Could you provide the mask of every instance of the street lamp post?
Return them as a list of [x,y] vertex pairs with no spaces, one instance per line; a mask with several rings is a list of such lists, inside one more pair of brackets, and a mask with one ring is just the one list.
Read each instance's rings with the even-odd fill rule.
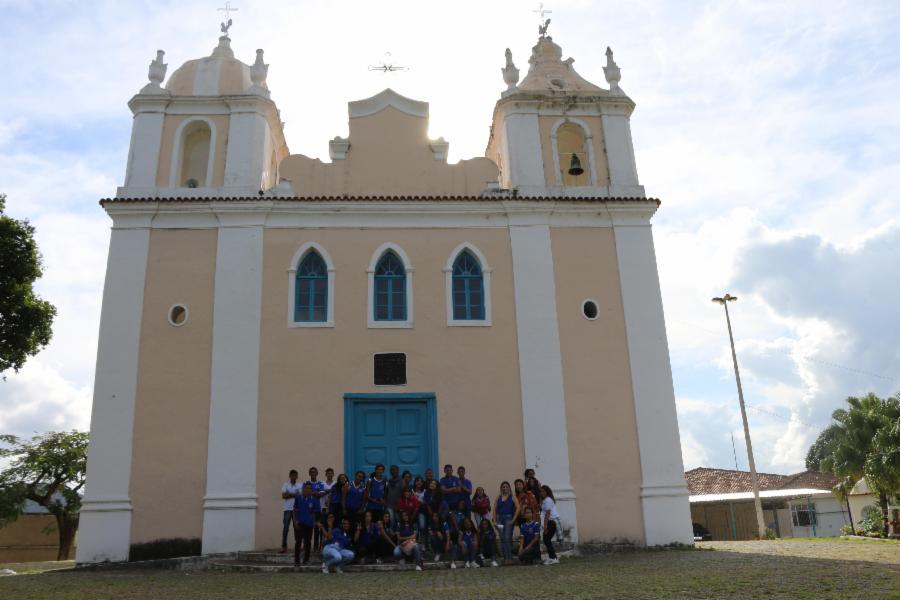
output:
[[751,483],[754,496],[754,502],[759,538],[764,540],[766,529],[759,492],[759,488],[747,417],[735,348],[727,303],[738,300],[738,298],[727,293],[722,297],[715,297],[711,301],[724,306],[733,361],[740,407],[748,456],[748,461],[751,474]]

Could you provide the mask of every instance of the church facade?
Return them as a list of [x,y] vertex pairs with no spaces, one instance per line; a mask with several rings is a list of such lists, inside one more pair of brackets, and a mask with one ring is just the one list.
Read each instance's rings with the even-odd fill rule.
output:
[[608,49],[605,88],[582,79],[549,36],[540,36],[521,81],[509,50],[484,156],[447,164],[448,141],[427,138],[429,106],[388,90],[348,105],[349,135],[329,141],[329,162],[289,153],[277,107],[271,98],[261,49],[252,65],[236,60],[226,33],[210,56],[186,62],[166,80],[162,51],[150,65],[149,83],[129,101],[134,120],[124,186],[100,204],[113,220],[98,347],[86,489],[76,561],[127,560],[130,545],[166,538],[201,538],[204,553],[275,547],[281,528],[280,486],[290,468],[329,467],[347,474],[385,462],[417,473],[449,463],[466,465],[469,477],[495,498],[501,480],[513,480],[529,466],[554,490],[567,537],[582,541],[630,541],[640,545],[693,542],[667,344],[650,221],[660,202],[647,197],[638,179],[628,121],[635,105],[619,86],[619,71]]

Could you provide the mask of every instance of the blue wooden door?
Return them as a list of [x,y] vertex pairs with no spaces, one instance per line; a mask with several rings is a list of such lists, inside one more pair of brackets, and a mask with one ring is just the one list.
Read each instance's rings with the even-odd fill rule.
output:
[[393,464],[399,465],[400,471],[408,470],[415,475],[424,473],[426,468],[434,468],[436,461],[436,441],[433,434],[428,402],[424,400],[396,400],[378,401],[357,399],[353,401],[347,416],[351,422],[347,422],[348,450],[348,476],[360,468],[368,474],[373,471],[376,464],[381,463],[387,468]]

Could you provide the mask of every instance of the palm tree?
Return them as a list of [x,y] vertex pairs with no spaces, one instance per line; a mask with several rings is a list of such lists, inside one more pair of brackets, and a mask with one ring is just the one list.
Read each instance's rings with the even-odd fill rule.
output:
[[823,471],[830,471],[841,480],[839,493],[845,493],[848,481],[856,482],[864,477],[870,489],[878,494],[883,516],[884,535],[887,536],[888,518],[888,498],[896,493],[897,485],[900,481],[900,467],[895,456],[885,454],[881,445],[888,436],[884,431],[889,431],[900,416],[900,401],[897,396],[886,401],[871,393],[861,398],[847,397],[848,408],[835,410],[832,415],[834,436],[820,465]]

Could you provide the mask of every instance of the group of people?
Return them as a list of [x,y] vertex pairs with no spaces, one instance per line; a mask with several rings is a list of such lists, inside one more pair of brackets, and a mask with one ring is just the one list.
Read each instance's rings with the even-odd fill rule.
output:
[[[542,564],[559,564],[553,541],[562,531],[552,489],[537,480],[533,469],[526,469],[523,478],[500,483],[498,495],[492,500],[482,487],[474,487],[463,466],[444,465],[444,477],[435,479],[431,468],[415,478],[408,470],[402,473],[392,464],[386,477],[384,465],[378,464],[368,476],[361,470],[356,472],[352,481],[343,473],[336,477],[333,468],[326,469],[324,481],[319,479],[317,467],[310,467],[308,480],[298,484],[298,472],[292,469],[281,493],[284,504],[281,552],[286,554],[289,529],[294,526],[294,564],[308,564],[312,551],[321,552],[323,572],[341,572],[341,567],[355,560],[381,562],[392,557],[404,564],[408,558],[414,562],[416,570],[421,570],[425,553],[430,552],[437,563],[445,556],[451,569],[456,569],[456,560],[464,560],[466,568],[496,567],[517,558],[524,564],[541,563],[541,539],[549,557]],[[520,534],[516,545],[513,541],[516,526]]]

